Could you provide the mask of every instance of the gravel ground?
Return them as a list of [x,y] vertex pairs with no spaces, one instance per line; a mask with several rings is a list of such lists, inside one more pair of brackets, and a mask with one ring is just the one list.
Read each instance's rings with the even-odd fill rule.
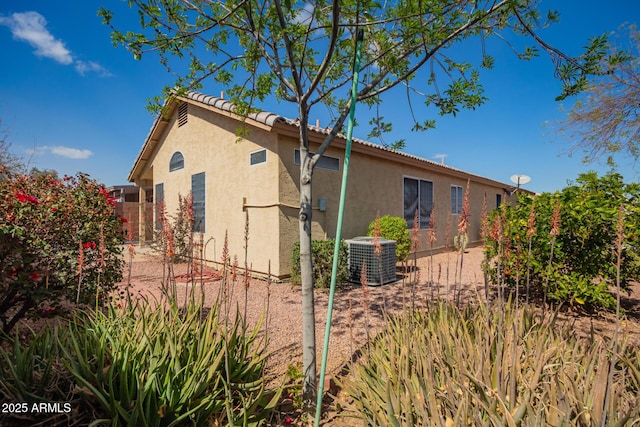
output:
[[[481,264],[483,258],[481,246],[468,250],[464,255],[462,274],[458,281],[463,284],[457,289],[453,284],[460,258],[456,252],[442,253],[417,259],[417,273],[411,272],[403,275],[398,272],[398,282],[376,287],[370,286],[364,288],[354,283],[336,291],[333,309],[333,316],[327,367],[327,379],[338,375],[355,353],[367,341],[367,331],[371,337],[384,326],[384,312],[391,314],[401,311],[403,307],[422,306],[427,299],[442,298],[458,301],[462,304],[472,300],[483,299],[484,285]],[[289,365],[301,366],[302,352],[301,292],[299,287],[286,283],[269,283],[252,278],[246,293],[246,315],[249,325],[256,325],[263,314],[267,313],[266,320],[260,328],[268,327],[270,357],[268,361],[267,381],[278,382],[283,379]],[[131,283],[133,292],[160,300],[161,294],[162,270],[162,259],[149,253],[137,253],[131,264]],[[592,329],[607,335],[613,330],[613,315],[603,315],[588,317],[568,309],[561,313],[560,318],[573,323],[577,335],[588,335]],[[630,296],[624,298],[628,318],[622,323],[632,342],[640,343],[640,284],[634,283]],[[315,290],[317,365],[319,374],[327,314],[328,294],[327,290]],[[220,294],[219,274],[213,270],[205,272],[204,294],[208,305]],[[240,272],[234,285],[230,287],[228,300],[244,314],[245,308],[245,290]],[[177,264],[174,273],[178,279],[176,285],[179,303],[192,288],[185,283],[186,264]],[[431,278],[431,265],[433,265],[433,286],[428,285]],[[333,425],[342,425],[334,419],[325,423]],[[127,270],[121,287],[126,287]],[[418,286],[411,286],[416,274]],[[196,289],[202,288],[198,282]]]
[[[442,253],[433,256],[434,282],[441,285],[431,287],[427,284],[430,277],[430,257],[419,258],[417,272],[419,285],[414,287],[409,284],[415,276],[413,272],[403,275],[398,271],[399,281],[382,286],[369,286],[364,289],[360,285],[352,284],[336,291],[333,308],[332,324],[327,367],[327,376],[335,376],[367,338],[367,329],[372,337],[384,324],[384,312],[393,313],[402,310],[402,306],[423,305],[426,298],[445,295],[447,288],[447,264],[449,272],[449,294],[454,295],[454,271],[459,258],[456,253]],[[269,332],[269,369],[270,377],[281,378],[290,363],[301,365],[302,355],[301,291],[299,286],[293,286],[288,283],[273,283],[269,285],[263,280],[251,279],[247,294],[246,312],[248,323],[254,326],[268,309],[267,325]],[[162,259],[150,253],[137,253],[131,265],[131,278],[132,292],[154,299],[160,299],[162,278]],[[483,281],[480,266],[482,255],[482,248],[471,248],[464,256],[464,265],[459,295],[461,300],[478,297],[483,294]],[[316,340],[319,373],[327,316],[328,290],[315,290]],[[182,302],[192,286],[185,283],[186,264],[176,264],[173,271],[177,278],[178,301]],[[210,304],[218,295],[220,290],[220,281],[214,281],[216,272],[207,272],[204,286],[206,303]],[[239,273],[235,285],[231,287],[230,294],[243,314],[245,309],[245,290]],[[124,288],[128,274],[128,269],[125,273],[125,282],[119,286]],[[201,289],[198,282],[196,290]]]

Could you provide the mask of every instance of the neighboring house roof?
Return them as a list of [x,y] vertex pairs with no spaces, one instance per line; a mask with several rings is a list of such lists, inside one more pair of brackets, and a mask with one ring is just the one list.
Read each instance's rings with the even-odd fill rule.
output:
[[[468,172],[424,158],[395,150],[353,137],[354,149],[358,146],[368,148],[369,153],[374,153],[389,160],[418,162],[431,169],[440,169],[445,173],[451,173],[464,178],[470,178],[503,187],[510,192],[515,188],[512,184],[508,184]],[[136,172],[141,171],[159,141],[173,111],[178,103],[174,103],[166,116],[161,115],[156,119],[132,168],[128,178],[131,183],[135,180]],[[240,120],[239,116],[233,112],[234,108],[233,104],[228,100],[192,91],[188,91],[185,96],[176,96],[177,99],[197,105],[206,106],[223,114]],[[271,129],[278,124],[300,128],[299,120],[290,119],[270,112],[261,111],[249,114],[246,118],[247,122],[265,126]],[[321,135],[328,135],[332,129],[309,125],[309,130]],[[340,134],[336,139],[344,140],[345,136]],[[536,193],[521,188],[520,190],[532,194]]]

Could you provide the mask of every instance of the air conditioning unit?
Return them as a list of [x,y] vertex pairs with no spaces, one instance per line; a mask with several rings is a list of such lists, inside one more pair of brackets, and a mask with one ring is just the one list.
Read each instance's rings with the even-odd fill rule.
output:
[[349,254],[349,281],[360,283],[363,265],[366,265],[367,284],[371,286],[379,286],[396,280],[396,242],[392,240],[388,240],[379,238],[378,242],[382,250],[380,254],[375,253],[374,237],[357,237],[345,241],[348,246]]

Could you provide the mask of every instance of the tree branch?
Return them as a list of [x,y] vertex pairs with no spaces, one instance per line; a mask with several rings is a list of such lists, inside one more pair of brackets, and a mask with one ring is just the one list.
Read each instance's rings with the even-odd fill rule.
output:
[[333,0],[332,7],[332,21],[331,34],[329,40],[329,46],[321,64],[314,78],[311,82],[306,92],[303,96],[302,99],[306,102],[314,92],[324,77],[327,70],[332,60],[336,44],[338,34],[340,14],[340,0]]

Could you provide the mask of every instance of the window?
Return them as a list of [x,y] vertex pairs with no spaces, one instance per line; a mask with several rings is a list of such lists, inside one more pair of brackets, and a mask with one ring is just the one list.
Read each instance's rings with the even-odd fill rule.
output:
[[266,148],[261,150],[255,151],[251,153],[250,154],[250,165],[255,165],[259,164],[264,163],[266,162],[267,154]]
[[181,152],[175,152],[172,156],[170,160],[170,164],[169,169],[170,172],[184,168],[184,158]]
[[414,219],[417,209],[421,229],[427,229],[429,226],[429,220],[433,204],[433,183],[429,181],[404,177],[404,217],[410,229],[413,225]]
[[160,219],[163,213],[164,209],[164,183],[160,183],[155,185],[154,195],[155,199],[156,218],[155,219],[155,230],[162,230],[162,223]]
[[186,124],[188,120],[188,104],[186,103],[182,103],[178,108],[178,127],[180,127]]
[[463,194],[462,187],[453,185],[451,187],[451,214],[462,214]]
[[502,194],[496,194],[496,208],[499,208],[501,206],[502,202]]
[[205,173],[203,172],[198,174],[192,175],[192,181],[191,188],[193,201],[192,201],[194,216],[193,232],[205,232]]
[[[321,156],[315,166],[320,169],[325,169],[335,171],[339,171],[340,162],[339,158],[332,157],[323,155]],[[294,164],[300,165],[300,150],[295,148],[294,153]]]

